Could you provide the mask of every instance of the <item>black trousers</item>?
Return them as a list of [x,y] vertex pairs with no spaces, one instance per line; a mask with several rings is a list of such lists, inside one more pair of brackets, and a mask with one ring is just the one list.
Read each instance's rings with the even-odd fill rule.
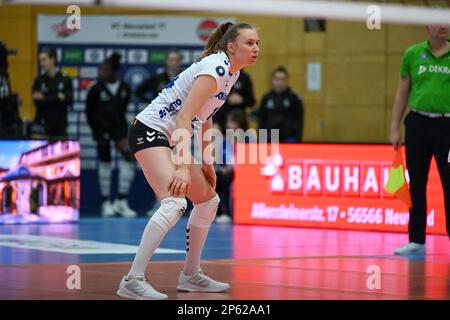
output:
[[216,186],[216,191],[220,198],[220,202],[218,210],[218,215],[226,214],[231,215],[230,204],[231,199],[230,186],[233,180],[234,176],[233,170],[228,171],[224,172],[216,170],[217,181]]
[[411,111],[405,119],[406,135],[405,133],[406,156],[406,162],[410,178],[410,189],[412,204],[410,211],[409,230],[409,241],[424,244],[425,240],[427,209],[426,189],[428,180],[428,176],[432,157],[434,156],[436,161],[444,193],[446,224],[447,233],[450,235],[450,166],[448,161],[448,157],[450,146],[450,117],[431,118]]

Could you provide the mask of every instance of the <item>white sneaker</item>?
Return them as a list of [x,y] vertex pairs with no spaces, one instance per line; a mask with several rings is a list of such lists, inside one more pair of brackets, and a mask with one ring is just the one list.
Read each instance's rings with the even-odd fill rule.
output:
[[113,206],[114,212],[122,216],[127,218],[136,217],[137,215],[137,213],[129,207],[128,202],[126,199],[116,199]]
[[412,243],[408,243],[402,247],[395,250],[394,251],[395,254],[400,255],[424,255],[426,251],[426,249],[425,244]]
[[168,296],[155,290],[147,281],[144,276],[138,277],[134,277],[124,276],[121,281],[119,287],[118,291],[116,292],[119,296],[130,299],[139,300],[159,300],[168,299]]
[[221,224],[231,224],[232,222],[232,220],[230,216],[226,214],[222,214],[216,218],[215,221],[216,223]]
[[181,272],[177,289],[181,291],[194,292],[222,292],[229,289],[230,285],[226,283],[219,282],[212,279],[205,274],[200,270],[196,274],[188,276]]
[[104,200],[101,207],[101,213],[102,217],[111,217],[115,215],[114,209],[112,204],[110,200]]

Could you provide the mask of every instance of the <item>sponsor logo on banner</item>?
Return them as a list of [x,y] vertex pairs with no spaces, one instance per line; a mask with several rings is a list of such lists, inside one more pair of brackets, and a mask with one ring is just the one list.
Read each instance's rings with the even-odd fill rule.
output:
[[74,34],[79,31],[79,29],[73,28],[71,29],[67,27],[67,21],[68,17],[61,22],[62,23],[53,24],[52,27],[53,32],[56,33],[57,37],[62,38],[66,38]]
[[98,69],[97,67],[81,67],[80,70],[80,77],[83,78],[96,78],[99,76]]
[[110,57],[113,53],[117,53],[121,55],[120,63],[126,63],[126,50],[124,49],[107,49],[106,53],[106,57]]
[[83,49],[76,48],[73,48],[69,49],[64,49],[63,52],[63,61],[64,63],[68,63],[81,64],[83,61]]
[[165,50],[153,50],[149,52],[149,60],[148,62],[152,64],[165,64],[166,59],[167,55],[167,51]]
[[193,58],[192,51],[190,50],[179,50],[181,57],[181,64],[189,64],[194,60],[196,60]]
[[[393,147],[386,145],[343,145],[321,144],[281,144],[279,150],[271,154],[259,165],[254,166],[237,163],[234,168],[235,177],[234,184],[234,221],[238,224],[252,224],[286,226],[335,228],[344,229],[386,231],[407,232],[409,220],[409,209],[406,205],[384,190],[394,156]],[[435,160],[431,163],[427,192],[427,233],[438,234],[446,234],[445,212],[441,185]],[[234,152],[250,153],[251,144],[238,143]]]
[[133,91],[137,89],[137,88],[143,81],[149,77],[149,71],[145,68],[141,66],[134,66],[128,68],[124,76],[124,80],[128,83]]
[[62,67],[61,69],[62,73],[72,78],[75,78],[79,76],[79,71],[78,67]]
[[87,63],[93,63],[97,64],[102,63],[105,59],[105,51],[102,49],[86,49],[84,53],[84,62]]
[[88,88],[92,81],[96,80],[94,79],[80,79],[80,89],[82,90],[86,90]]
[[131,64],[146,64],[148,60],[148,52],[147,50],[139,49],[135,49],[133,50],[129,50],[128,53],[128,63]]
[[218,25],[218,22],[214,20],[203,20],[199,25],[197,29],[197,34],[199,38],[202,42],[206,42],[207,41],[210,34]]
[[347,196],[365,198],[394,198],[389,193],[383,192],[383,188],[387,181],[391,163],[386,161],[359,161],[347,160],[339,161],[333,160],[303,159],[297,159],[286,162],[281,154],[276,154],[268,158],[267,162],[261,167],[261,175],[269,178],[269,183],[268,187],[270,191],[276,194],[282,194],[287,193],[300,194],[304,196]]

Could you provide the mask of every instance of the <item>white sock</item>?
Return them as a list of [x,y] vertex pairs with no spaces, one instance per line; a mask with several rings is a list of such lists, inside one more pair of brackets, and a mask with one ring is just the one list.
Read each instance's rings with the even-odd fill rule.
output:
[[137,253],[135,257],[131,268],[127,276],[144,276],[149,261],[167,232],[156,223],[150,220],[147,224],[142,237]]
[[196,205],[195,204],[190,216],[187,227],[187,236],[186,258],[183,273],[186,275],[191,275],[196,273],[200,268],[200,264],[201,256],[211,224],[216,214],[219,202],[220,202],[218,195],[205,202]]
[[204,245],[210,228],[199,228],[188,224],[187,229],[187,240],[186,257],[183,272],[186,275],[191,275],[196,273],[200,268],[201,255],[203,250]]
[[184,212],[186,208],[186,202],[185,198],[178,198],[171,197],[161,200],[161,205],[152,217],[147,224],[142,236],[140,244],[132,266],[128,274],[130,276],[141,276],[145,275],[145,272],[150,259],[167,233],[176,223]]

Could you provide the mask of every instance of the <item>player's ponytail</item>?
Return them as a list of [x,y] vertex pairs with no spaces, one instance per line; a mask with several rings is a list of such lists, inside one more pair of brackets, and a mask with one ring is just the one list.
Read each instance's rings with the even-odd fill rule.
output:
[[219,25],[215,30],[213,30],[209,37],[204,51],[200,54],[199,58],[203,58],[207,56],[218,52],[219,51],[226,51],[228,42],[234,42],[239,34],[239,30],[244,29],[253,29],[252,25],[245,23],[241,23],[234,25],[230,22]]

